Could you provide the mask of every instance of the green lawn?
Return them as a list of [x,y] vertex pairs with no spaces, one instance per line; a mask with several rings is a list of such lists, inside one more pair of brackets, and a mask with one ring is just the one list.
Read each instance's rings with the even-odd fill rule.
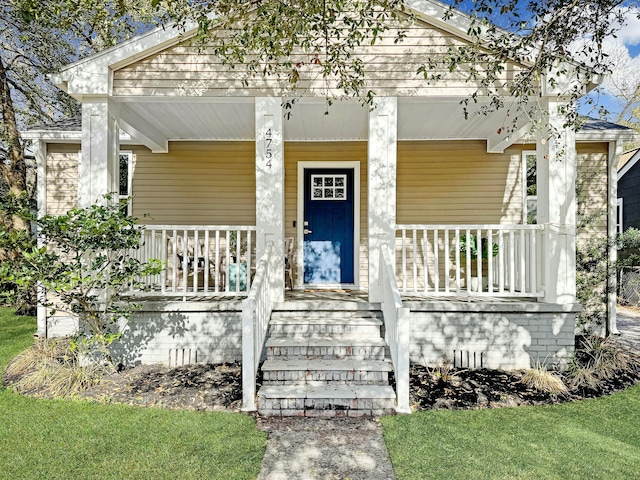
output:
[[[266,434],[256,430],[253,418],[240,414],[220,413],[184,412],[158,409],[100,405],[81,401],[54,401],[25,398],[0,387],[0,479],[49,479],[130,479],[248,479],[257,477],[266,443]],[[36,322],[31,318],[15,317],[6,309],[0,309],[0,372],[4,370],[7,362],[31,343]]]
[[640,478],[640,385],[626,391],[609,397],[561,405],[474,411],[436,411],[416,413],[410,416],[384,417],[383,422],[384,435],[398,480],[411,479],[481,479],[485,478],[508,479],[577,479],[596,478],[621,479]]

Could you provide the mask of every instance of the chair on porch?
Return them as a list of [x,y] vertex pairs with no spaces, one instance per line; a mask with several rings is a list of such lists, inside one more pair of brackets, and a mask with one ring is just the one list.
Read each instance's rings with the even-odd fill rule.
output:
[[176,288],[181,287],[184,280],[185,254],[186,256],[187,278],[187,287],[194,285],[194,276],[197,268],[198,273],[197,284],[199,288],[204,287],[205,279],[206,278],[210,287],[212,284],[212,279],[216,269],[216,262],[209,260],[209,272],[206,272],[207,278],[205,276],[206,256],[209,252],[205,252],[204,243],[204,239],[199,239],[197,247],[194,244],[194,239],[190,237],[187,239],[186,248],[183,236],[178,236],[175,243],[176,255],[177,261],[175,267],[177,271],[177,277]]
[[294,237],[287,237],[285,240],[285,254],[284,265],[285,285],[285,289],[289,282],[289,287],[292,291],[293,287],[293,277],[292,270],[293,272],[294,252]]

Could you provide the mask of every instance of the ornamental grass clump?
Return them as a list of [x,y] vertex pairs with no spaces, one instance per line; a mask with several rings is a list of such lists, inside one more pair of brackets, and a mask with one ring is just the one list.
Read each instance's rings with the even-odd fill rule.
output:
[[596,388],[602,381],[611,379],[615,376],[617,372],[626,370],[629,366],[629,356],[621,348],[614,344],[611,340],[592,335],[584,337],[581,341],[570,364],[566,375],[568,380],[571,385],[577,388]]
[[568,394],[568,389],[557,372],[548,369],[546,364],[538,362],[537,361],[534,367],[525,371],[520,381],[529,387],[534,389],[539,392],[543,392],[553,395]]
[[11,386],[20,393],[55,398],[76,396],[98,382],[105,374],[113,371],[113,367],[109,363],[91,362],[83,362],[73,349],[71,342],[66,338],[56,340],[40,340],[16,357],[7,367],[5,371],[5,383]]

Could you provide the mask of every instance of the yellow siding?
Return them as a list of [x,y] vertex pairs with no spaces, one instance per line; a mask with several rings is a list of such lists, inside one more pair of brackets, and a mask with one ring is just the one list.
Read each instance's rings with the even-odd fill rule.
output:
[[523,198],[521,160],[522,146],[509,147],[503,154],[487,154],[485,141],[452,141],[412,142],[398,143],[397,188],[397,223],[402,224],[514,224],[522,223]]
[[[235,65],[233,69],[222,63],[215,53],[216,39],[229,33],[217,30],[205,46],[190,39],[114,72],[113,88],[115,96],[141,95],[164,96],[204,96],[249,95],[280,95],[291,88],[288,79],[289,71],[267,77],[251,76],[245,65]],[[410,26],[402,28],[406,35],[401,42],[396,43],[397,26],[385,33],[379,42],[372,46],[365,40],[362,46],[353,48],[353,58],[360,58],[365,66],[365,83],[362,90],[373,89],[378,96],[390,95],[470,95],[480,85],[479,81],[467,81],[460,71],[468,67],[463,66],[451,73],[446,64],[436,63],[444,58],[451,46],[463,45],[465,42],[449,33],[420,21],[416,21]],[[338,83],[335,78],[325,82],[322,76],[322,67],[311,62],[312,56],[299,53],[290,56],[293,65],[297,64],[300,77],[296,87],[308,95],[326,96],[328,87],[335,89]],[[436,82],[429,85],[422,74],[417,74],[419,67],[431,61],[438,65],[428,70],[431,76],[443,76]],[[516,66],[510,63],[499,75],[494,85],[498,89],[515,74]],[[482,77],[481,67],[475,65]]]
[[145,224],[218,225],[255,225],[255,142],[171,142],[169,154],[153,154],[145,148],[133,148],[134,158],[132,190],[133,198],[133,215],[142,218],[146,213]]
[[47,164],[46,168],[47,172],[47,192],[46,199],[47,203],[46,214],[60,215],[65,213],[72,208],[77,207],[78,191],[78,159],[79,145],[57,144],[49,144],[47,147]]
[[[577,145],[577,161],[578,223],[579,227],[578,234],[578,241],[585,241],[594,235],[603,236],[607,234],[608,189],[607,180],[607,167],[608,147],[607,143],[585,143]],[[587,223],[583,227],[579,225]]]
[[297,220],[298,196],[297,190],[298,180],[298,162],[323,161],[327,162],[336,161],[360,161],[360,285],[366,288],[368,282],[367,223],[367,142],[287,142],[284,149],[285,164],[285,236],[297,238],[297,231],[292,222]]

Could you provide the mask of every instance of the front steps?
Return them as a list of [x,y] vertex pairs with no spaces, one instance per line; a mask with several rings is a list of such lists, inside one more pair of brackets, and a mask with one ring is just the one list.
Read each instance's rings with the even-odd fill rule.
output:
[[266,344],[266,359],[262,366],[263,383],[258,393],[258,409],[261,414],[269,416],[305,416],[322,417],[379,415],[395,413],[395,392],[389,384],[389,375],[393,370],[385,341],[381,338],[382,316],[380,310],[372,310],[368,304],[355,305],[342,302],[325,302],[321,306],[305,305],[295,302],[273,312]]

